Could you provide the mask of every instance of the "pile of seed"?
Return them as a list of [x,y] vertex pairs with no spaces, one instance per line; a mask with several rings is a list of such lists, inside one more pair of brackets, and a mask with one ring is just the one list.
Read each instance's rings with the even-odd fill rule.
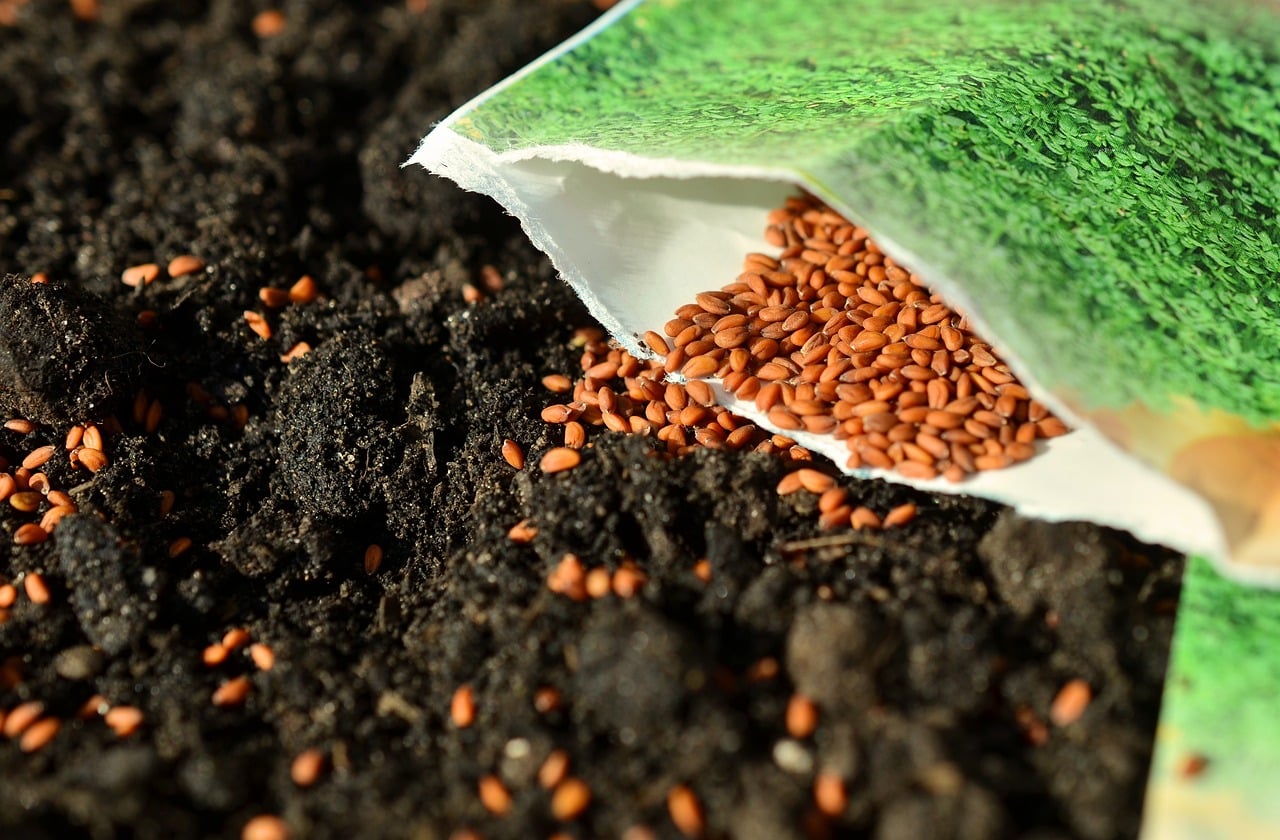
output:
[[[1004,468],[1035,456],[1035,441],[1067,433],[1067,426],[1031,397],[989,343],[974,334],[966,318],[950,308],[915,275],[884,254],[866,232],[811,196],[795,197],[769,215],[766,240],[781,249],[778,256],[750,253],[737,280],[678,309],[661,334],[650,330],[643,338],[662,363],[639,361],[623,350],[589,342],[583,357],[584,376],[575,385],[555,376],[543,381],[551,390],[573,391],[571,402],[547,407],[542,419],[566,424],[566,447],[582,446],[581,420],[617,431],[656,436],[675,455],[695,445],[785,451],[793,457],[808,458],[808,452],[783,435],[773,435],[716,405],[705,378],[715,377],[740,400],[751,401],[775,429],[832,435],[847,442],[849,467],[891,470],[922,481],[942,476],[954,482],[976,472]],[[683,387],[664,378],[677,373],[689,381]]]

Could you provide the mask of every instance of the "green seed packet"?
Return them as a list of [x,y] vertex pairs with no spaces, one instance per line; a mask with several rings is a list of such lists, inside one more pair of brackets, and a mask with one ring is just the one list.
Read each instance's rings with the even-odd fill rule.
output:
[[[999,499],[1046,519],[1092,519],[1213,559],[1238,578],[1276,582],[1280,561],[1280,298],[1277,206],[1280,202],[1280,16],[1272,6],[1240,0],[1206,9],[1190,0],[972,0],[964,3],[822,0],[655,0],[622,5],[566,45],[453,115],[426,138],[412,160],[503,203],[616,337],[638,352],[637,335],[660,326],[697,292],[732,280],[746,251],[762,249],[763,218],[799,184],[869,229],[895,259],[917,271],[993,340],[1033,392],[1080,428],[1025,465],[966,480],[958,490]],[[841,443],[819,434],[801,442],[844,463]]]
[[[1186,584],[1148,810],[1146,837],[1274,836],[1279,815],[1262,804],[1277,781],[1275,725],[1265,706],[1280,687],[1280,672],[1266,659],[1280,595],[1238,584],[1280,584],[1280,5],[1244,0],[1207,4],[1186,0],[635,0],[621,4],[573,40],[454,113],[427,136],[410,161],[494,198],[515,215],[601,322],[631,351],[647,356],[638,336],[662,326],[679,306],[736,278],[746,252],[772,250],[762,238],[766,214],[802,187],[870,231],[888,255],[917,272],[992,341],[1032,393],[1077,428],[1022,465],[951,483],[911,481],[929,489],[987,496],[1044,519],[1096,521],[1196,555]],[[801,444],[844,465],[846,448],[830,436],[793,433]],[[768,418],[720,389],[727,406],[767,427]],[[1242,756],[1246,773],[1222,773],[1216,755]],[[1190,751],[1211,757],[1202,774],[1187,771]],[[1220,696],[1245,712],[1237,717],[1214,700]]]

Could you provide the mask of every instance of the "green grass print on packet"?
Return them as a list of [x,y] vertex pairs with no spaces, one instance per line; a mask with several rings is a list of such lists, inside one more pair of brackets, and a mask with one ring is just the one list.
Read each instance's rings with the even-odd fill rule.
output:
[[455,128],[498,151],[575,142],[644,156],[787,168],[839,198],[861,220],[965,287],[992,327],[1043,383],[1092,407],[1165,406],[1178,394],[1262,424],[1280,418],[1280,225],[1276,214],[1280,193],[1280,13],[1243,0],[1209,6],[1185,0],[1043,0],[976,0],[960,4],[833,0],[651,0],[589,41],[483,104]]

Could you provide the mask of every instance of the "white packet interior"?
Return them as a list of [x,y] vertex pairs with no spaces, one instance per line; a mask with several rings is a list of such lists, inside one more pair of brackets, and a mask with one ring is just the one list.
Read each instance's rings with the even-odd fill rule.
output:
[[[583,300],[592,314],[634,355],[651,356],[638,337],[647,330],[657,330],[699,292],[718,288],[737,277],[746,253],[775,251],[761,239],[767,214],[801,187],[842,210],[837,199],[785,172],[651,159],[577,146],[541,147],[536,150],[499,154],[456,133],[446,123],[430,133],[410,160],[466,188],[492,197],[521,222],[526,232]],[[1007,469],[979,473],[956,485],[941,478],[924,482],[877,470],[847,470],[845,444],[831,436],[789,431],[785,433],[813,452],[824,455],[847,473],[908,484],[935,492],[972,494],[1010,505],[1026,515],[1050,521],[1085,520],[1130,531],[1140,539],[1220,561],[1229,555],[1225,536],[1209,505],[1195,494],[1120,450],[1037,384],[1033,373],[1008,356],[1007,360],[1029,390],[1075,428],[1071,434],[1038,443],[1039,456]],[[927,267],[870,227],[885,253],[920,273],[953,306],[970,312],[962,290],[934,282]],[[722,405],[767,429],[771,426],[756,406],[716,387]],[[1001,339],[975,318],[977,331],[999,348]],[[1249,578],[1249,568],[1232,568],[1234,576]],[[1255,582],[1270,582],[1261,570]]]

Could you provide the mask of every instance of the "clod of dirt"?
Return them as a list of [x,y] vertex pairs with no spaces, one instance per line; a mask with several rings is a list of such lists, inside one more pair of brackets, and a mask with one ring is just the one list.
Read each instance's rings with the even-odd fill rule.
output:
[[875,669],[890,641],[871,612],[859,604],[833,604],[817,603],[798,612],[787,640],[786,665],[797,690],[824,707],[852,711],[863,710],[875,700]]
[[58,538],[54,544],[60,570],[69,590],[72,609],[87,639],[108,655],[115,655],[136,646],[156,616],[156,600],[163,578],[159,570],[141,565],[138,557],[115,528],[90,513],[65,516],[58,525]]
[[280,451],[281,457],[280,473],[299,509],[315,517],[325,519],[353,519],[367,512],[375,496],[372,477],[390,472],[392,433],[385,418],[395,416],[392,361],[374,337],[358,332],[339,336],[318,347],[297,363],[281,392],[276,409],[277,426],[281,429]]
[[117,317],[108,305],[73,286],[53,283],[37,284],[17,275],[0,277],[0,413],[60,427],[109,414],[114,403],[132,396],[132,386],[146,360],[135,326]]

